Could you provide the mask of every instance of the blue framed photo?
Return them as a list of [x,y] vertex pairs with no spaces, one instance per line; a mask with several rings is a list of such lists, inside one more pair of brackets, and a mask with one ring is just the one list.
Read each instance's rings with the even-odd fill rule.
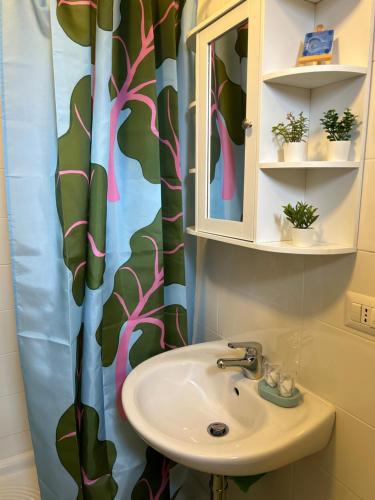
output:
[[333,45],[334,35],[334,30],[325,30],[323,31],[319,31],[308,33],[305,36],[303,52],[303,57],[314,56],[323,54],[327,54],[331,53]]

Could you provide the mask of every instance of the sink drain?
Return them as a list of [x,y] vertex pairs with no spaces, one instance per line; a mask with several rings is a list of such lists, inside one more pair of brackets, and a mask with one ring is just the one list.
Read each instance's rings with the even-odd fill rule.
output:
[[210,424],[207,428],[208,433],[212,436],[217,437],[221,437],[226,435],[229,431],[229,427],[225,424],[221,422],[215,422]]

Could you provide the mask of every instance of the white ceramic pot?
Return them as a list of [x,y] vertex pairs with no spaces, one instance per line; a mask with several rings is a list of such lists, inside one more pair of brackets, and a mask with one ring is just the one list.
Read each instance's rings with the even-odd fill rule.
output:
[[351,141],[329,141],[328,148],[328,161],[346,161],[349,159],[349,155],[350,151]]
[[299,162],[307,160],[307,142],[290,142],[284,144],[283,148],[284,152],[284,162]]
[[305,229],[301,229],[293,227],[292,230],[292,240],[294,245],[300,247],[308,247],[313,246],[314,242],[314,230],[311,228]]

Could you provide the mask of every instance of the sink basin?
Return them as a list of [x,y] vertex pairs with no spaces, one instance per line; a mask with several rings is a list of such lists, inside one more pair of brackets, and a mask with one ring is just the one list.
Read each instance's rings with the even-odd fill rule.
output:
[[[122,389],[122,402],[126,416],[139,435],[152,447],[171,459],[188,467],[208,473],[224,475],[251,475],[270,471],[288,464],[320,450],[328,443],[334,423],[334,407],[303,388],[299,386],[304,402],[295,408],[281,408],[261,398],[257,390],[258,381],[247,380],[238,368],[218,369],[215,364],[218,358],[229,356],[233,357],[233,350],[229,350],[224,342],[209,342],[181,348],[158,355],[144,362],[134,369],[127,378]],[[211,435],[206,428],[216,421],[227,425],[229,431],[220,437]]]

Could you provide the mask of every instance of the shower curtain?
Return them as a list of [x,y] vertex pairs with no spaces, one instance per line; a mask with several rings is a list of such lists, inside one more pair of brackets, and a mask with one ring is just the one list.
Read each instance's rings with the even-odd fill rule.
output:
[[178,499],[183,471],[143,443],[130,427],[120,401],[121,387],[129,372],[146,358],[188,343],[187,308],[193,294],[193,282],[186,284],[193,257],[184,247],[183,226],[184,186],[190,152],[186,122],[192,71],[191,55],[185,51],[184,37],[195,21],[195,0],[1,0],[1,80],[8,207],[18,335],[31,429],[42,499]]

